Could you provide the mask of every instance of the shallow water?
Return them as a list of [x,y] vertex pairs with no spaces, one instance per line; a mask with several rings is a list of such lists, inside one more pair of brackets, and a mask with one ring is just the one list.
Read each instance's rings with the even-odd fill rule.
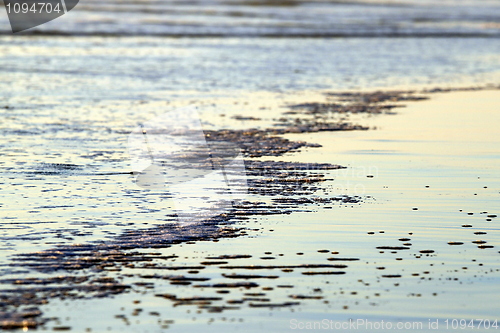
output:
[[[381,0],[359,1],[279,1],[267,0],[247,1],[243,0],[217,1],[101,1],[90,0],[80,2],[71,12],[53,21],[35,28],[27,33],[37,32],[43,34],[132,35],[193,36],[309,36],[313,37],[330,36],[472,36],[482,35],[499,37],[499,3],[493,0],[463,0],[431,1],[413,0],[393,1]],[[0,31],[9,31],[7,16],[2,14],[0,24]]]
[[[27,109],[36,106],[40,113],[62,103],[83,108],[94,116],[96,110],[89,110],[89,104],[94,109],[105,105],[95,103],[109,101],[111,108],[125,100],[168,101],[180,98],[195,100],[205,97],[260,91],[277,93],[332,89],[336,90],[365,89],[378,87],[420,85],[435,85],[450,86],[495,83],[499,72],[499,43],[489,38],[400,38],[292,39],[258,38],[241,39],[235,38],[166,38],[144,37],[116,38],[106,37],[44,37],[6,36],[0,38],[0,68],[3,74],[0,81],[5,104],[18,102],[17,108]],[[130,109],[117,113],[122,122],[139,112],[139,106],[120,104]],[[101,119],[105,115],[95,115]]]
[[[0,163],[3,175],[4,245],[4,251],[31,250],[44,247],[45,242],[56,243],[76,242],[111,236],[127,228],[143,223],[165,223],[163,202],[141,198],[140,189],[131,186],[131,176],[119,173],[130,171],[127,149],[127,134],[138,124],[183,104],[203,105],[205,127],[245,128],[256,126],[269,126],[285,104],[305,98],[302,90],[319,89],[334,89],[429,83],[446,85],[494,82],[498,74],[498,44],[486,39],[346,39],[338,40],[298,39],[186,39],[81,37],[77,38],[2,37],[0,86],[2,93],[2,153],[5,158]],[[231,116],[251,114],[261,118],[262,122],[236,121]],[[443,57],[445,50],[455,49],[451,55]],[[102,207],[103,194],[109,204]],[[139,222],[147,213],[149,221]],[[420,60],[414,66],[417,54]]]

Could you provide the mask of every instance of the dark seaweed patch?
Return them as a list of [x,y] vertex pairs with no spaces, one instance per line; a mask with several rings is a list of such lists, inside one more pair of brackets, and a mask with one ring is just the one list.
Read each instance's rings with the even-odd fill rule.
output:
[[341,275],[347,273],[344,271],[305,271],[307,272],[302,272],[303,275]]
[[350,258],[336,257],[332,257],[327,259],[329,261],[357,261],[361,259],[359,258]]
[[301,303],[299,302],[286,302],[282,303],[250,303],[249,305],[250,307],[261,308],[271,308],[288,307],[298,305]]
[[410,247],[400,246],[380,246],[376,247],[377,249],[392,250],[406,250],[410,249]]
[[273,276],[255,275],[237,274],[222,274],[225,278],[236,279],[277,279],[278,277],[279,276],[271,275]]
[[194,285],[194,287],[201,288],[254,288],[260,286],[256,283],[252,282],[238,282],[236,283],[222,283],[214,284],[198,285]]
[[300,265],[256,265],[234,266],[223,266],[219,268],[224,269],[247,269],[251,270],[256,269],[276,269],[297,268],[309,268],[307,269],[316,268],[344,268],[348,266],[344,265],[340,265],[320,264],[302,264]]

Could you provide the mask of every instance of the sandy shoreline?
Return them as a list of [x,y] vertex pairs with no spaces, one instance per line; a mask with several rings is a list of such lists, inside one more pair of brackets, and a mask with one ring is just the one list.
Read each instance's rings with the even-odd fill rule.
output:
[[[95,332],[112,325],[115,330],[124,325],[146,324],[153,328],[187,329],[191,311],[202,320],[211,321],[230,332],[240,321],[256,332],[259,314],[277,311],[275,320],[265,321],[273,331],[287,331],[285,324],[297,310],[304,320],[326,314],[342,320],[353,314],[385,319],[401,300],[387,292],[401,286],[406,297],[423,299],[416,308],[416,318],[424,318],[428,304],[438,306],[441,293],[436,286],[421,287],[422,279],[459,279],[474,286],[467,290],[481,294],[488,284],[475,287],[476,277],[498,264],[498,249],[489,247],[498,240],[498,234],[467,220],[480,215],[494,224],[497,212],[491,211],[496,193],[488,193],[474,208],[484,207],[470,215],[450,216],[449,192],[467,190],[468,183],[459,183],[454,190],[445,186],[446,204],[441,212],[439,201],[427,211],[420,205],[410,206],[411,202],[427,198],[413,188],[415,181],[408,180],[408,193],[381,194],[380,181],[399,182],[401,177],[422,176],[409,170],[407,175],[400,175],[407,152],[398,153],[394,147],[379,151],[387,161],[380,162],[362,148],[363,140],[381,140],[406,141],[406,147],[413,149],[411,126],[392,133],[393,137],[385,137],[384,127],[397,128],[399,118],[414,115],[422,108],[437,115],[432,128],[419,136],[425,139],[447,128],[445,121],[453,114],[453,105],[446,100],[464,98],[477,104],[490,100],[482,109],[494,108],[492,101],[498,101],[499,91],[471,91],[459,90],[443,94],[439,91],[429,94],[386,93],[332,95],[336,100],[311,101],[288,108],[273,130],[237,130],[212,132],[241,145],[247,159],[279,160],[296,162],[253,162],[246,166],[252,178],[250,194],[256,199],[243,204],[233,212],[183,234],[182,228],[154,228],[127,232],[104,245],[65,246],[42,252],[17,256],[12,263],[50,275],[31,273],[29,278],[2,279],[2,328],[45,327],[85,329],[83,319],[105,303],[109,306],[108,319],[96,322]],[[461,243],[456,233],[444,240],[444,248],[432,244],[436,236],[411,240],[435,228],[428,224],[436,218],[464,220],[456,226],[461,231],[472,228],[476,236],[468,235],[468,244],[485,231],[490,239],[471,244],[483,251],[472,254],[482,265],[464,276],[465,270],[433,271],[434,260],[445,260],[446,264],[464,267],[468,254],[456,257],[456,253],[443,250],[451,242]],[[96,308],[79,318],[53,319],[53,305],[62,300],[84,308],[91,304]],[[408,212],[381,213],[382,218],[371,224],[367,219],[398,200],[408,205]],[[483,144],[492,155],[491,173],[498,171],[498,151],[494,151],[496,141],[488,142],[481,135],[481,128],[474,128],[472,135],[483,138]],[[419,224],[407,225],[387,222],[421,212]],[[452,142],[446,151],[455,153],[460,135],[450,139],[448,130],[438,140]],[[345,163],[332,160],[348,151],[356,151],[349,157],[362,156],[358,161]],[[434,142],[410,152],[436,154]],[[413,318],[413,314],[398,312],[390,320]],[[488,188],[498,192],[498,181],[490,178]],[[411,262],[411,266],[405,266],[406,260],[427,259],[425,264]],[[120,312],[116,306],[125,300],[132,303],[124,303],[127,313]],[[475,168],[482,163],[467,160],[466,168]],[[358,182],[350,189],[344,190],[349,178]],[[463,166],[458,154],[454,164],[459,168]],[[363,192],[356,193],[356,184],[363,184]],[[233,324],[224,324],[225,317],[234,318]],[[134,316],[140,316],[142,322],[133,324]],[[313,222],[301,231],[303,221]],[[458,114],[466,115],[470,104]],[[441,237],[446,230],[433,230]],[[381,254],[390,256],[390,260],[379,258]],[[475,303],[474,315],[481,314]],[[484,316],[493,318],[484,307]],[[419,101],[423,96],[429,96],[431,100]],[[419,184],[419,191],[425,191],[425,185]],[[327,221],[332,218],[336,220],[333,225]],[[438,118],[444,107],[447,112]],[[377,169],[368,168],[377,162]]]

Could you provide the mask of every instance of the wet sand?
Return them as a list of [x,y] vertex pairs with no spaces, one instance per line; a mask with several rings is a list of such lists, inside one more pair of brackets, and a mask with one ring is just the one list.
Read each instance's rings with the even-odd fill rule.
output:
[[[250,199],[223,216],[218,216],[198,227],[186,229],[172,224],[147,229],[129,230],[103,243],[57,246],[49,250],[15,256],[11,262],[20,272],[2,280],[2,324],[4,328],[42,327],[51,329],[83,331],[162,330],[184,331],[211,325],[222,331],[290,331],[293,320],[304,323],[326,319],[343,322],[350,318],[397,322],[409,321],[422,322],[425,330],[428,320],[462,319],[481,318],[496,319],[495,299],[499,296],[492,289],[498,280],[497,202],[500,188],[498,179],[499,163],[496,104],[500,96],[498,90],[436,92],[330,93],[322,99],[290,103],[269,127],[255,128],[256,118],[235,118],[255,129],[210,131],[212,138],[220,137],[239,144],[245,154],[250,188]],[[68,172],[68,166],[51,165],[50,172]],[[100,320],[91,320],[98,312]]]

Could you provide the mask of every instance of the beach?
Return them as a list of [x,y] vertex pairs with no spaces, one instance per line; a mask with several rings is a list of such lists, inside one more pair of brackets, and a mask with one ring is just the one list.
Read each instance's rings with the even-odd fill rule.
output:
[[[327,319],[339,325],[353,318],[359,319],[356,330],[369,331],[368,322],[411,323],[429,330],[430,321],[442,326],[454,319],[475,320],[479,317],[494,321],[496,313],[494,289],[498,259],[495,201],[498,195],[498,160],[495,112],[498,90],[433,92],[428,100],[404,102],[405,107],[392,108],[390,114],[358,114],[359,122],[372,130],[327,131],[284,134],[290,140],[304,139],[322,145],[278,158],[296,169],[308,169],[302,179],[324,177],[321,182],[301,183],[293,173],[283,179],[295,179],[293,195],[283,192],[283,183],[277,186],[279,193],[269,193],[269,184],[257,195],[270,204],[250,203],[239,213],[218,222],[226,225],[200,237],[192,230],[174,233],[168,228],[153,241],[136,229],[128,237],[93,245],[66,246],[19,257],[13,261],[21,271],[11,271],[16,280],[3,280],[4,285],[13,284],[10,300],[25,295],[18,288],[32,290],[31,305],[36,304],[43,314],[34,313],[34,319],[47,318],[46,326],[96,331],[134,329],[155,331],[165,328],[182,331],[191,330],[198,325],[211,325],[220,330],[284,331]],[[349,168],[335,169],[333,160]],[[266,171],[266,179],[276,177],[272,171]],[[60,311],[67,311],[66,319],[59,318]],[[144,231],[151,236],[153,228]],[[105,302],[106,315],[101,314]],[[431,126],[428,119],[436,117]],[[330,144],[334,133],[335,144]]]
[[[82,3],[65,16],[16,36],[9,33],[5,16],[0,19],[1,208],[0,237],[0,329],[94,332],[188,332],[209,329],[224,332],[279,332],[321,330],[390,331],[498,330],[499,235],[498,224],[499,173],[500,169],[498,31],[493,1],[434,3],[407,1],[356,2],[201,2],[197,4]],[[160,122],[176,123],[188,133],[188,142],[179,139],[179,128],[170,124],[173,135],[166,137]],[[182,211],[194,202],[198,210]]]

